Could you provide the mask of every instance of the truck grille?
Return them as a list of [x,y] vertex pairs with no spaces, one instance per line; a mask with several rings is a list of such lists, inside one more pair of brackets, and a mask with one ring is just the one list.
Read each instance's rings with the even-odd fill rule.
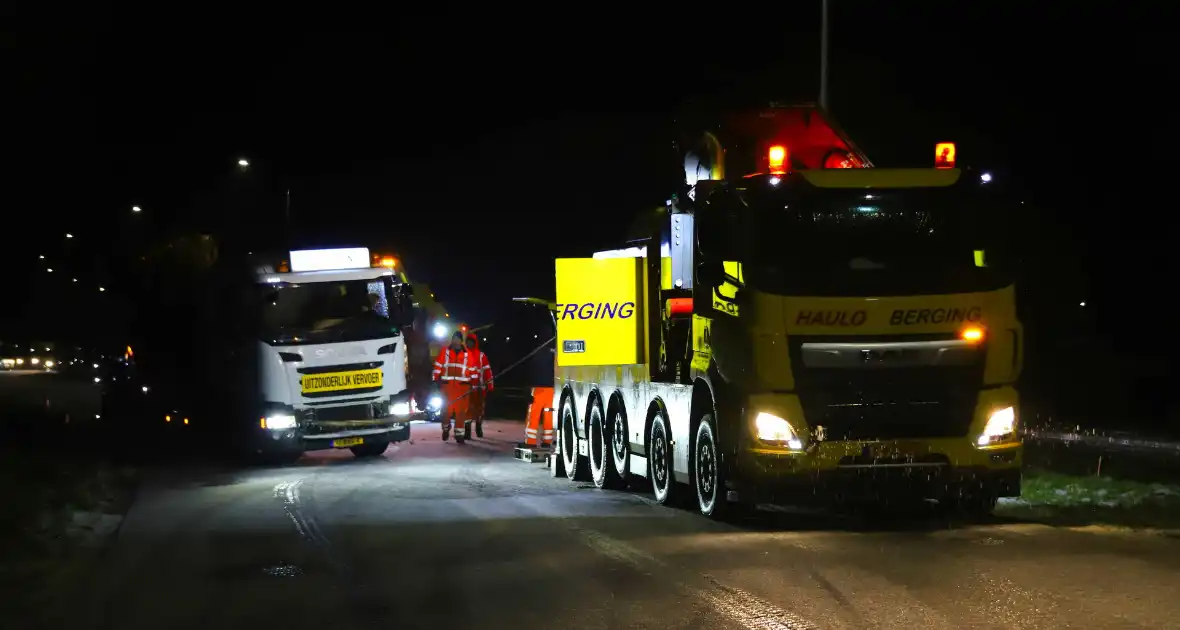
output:
[[[985,348],[980,346],[959,353],[956,361],[934,364],[937,352],[928,360],[916,352],[893,364],[880,362],[856,364],[847,361],[837,367],[834,360],[821,367],[809,366],[804,359],[803,344],[841,342],[830,338],[792,338],[790,349],[796,388],[807,422],[814,429],[821,425],[826,440],[867,440],[952,437],[966,436],[972,420],[983,375]],[[913,338],[875,338],[871,340],[863,337],[847,341],[870,343],[908,341]]]
[[305,435],[312,435],[383,426],[392,423],[392,418],[388,417],[382,403],[368,403],[364,404],[314,408],[306,409],[300,413]]

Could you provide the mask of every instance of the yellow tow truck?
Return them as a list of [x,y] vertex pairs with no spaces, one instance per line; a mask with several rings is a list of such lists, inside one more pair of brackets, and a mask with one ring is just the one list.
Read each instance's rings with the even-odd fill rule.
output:
[[713,518],[758,503],[845,503],[929,500],[973,515],[992,511],[998,498],[1020,495],[1022,456],[1016,381],[1021,370],[1023,329],[1016,315],[1014,282],[988,256],[997,235],[988,223],[1007,209],[987,175],[956,168],[953,143],[936,146],[935,168],[877,169],[817,106],[773,107],[735,118],[683,143],[685,185],[660,209],[647,215],[630,247],[556,261],[557,367],[554,394],[559,439],[553,465],[572,480],[592,480],[598,487],[623,487],[631,475],[649,478],[656,502],[666,503],[679,493],[694,495],[700,512]]

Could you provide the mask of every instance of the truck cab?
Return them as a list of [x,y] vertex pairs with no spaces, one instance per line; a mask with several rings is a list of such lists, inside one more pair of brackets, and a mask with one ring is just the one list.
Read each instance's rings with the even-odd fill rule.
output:
[[276,269],[264,265],[256,271],[261,303],[261,337],[257,343],[259,355],[259,384],[263,408],[259,421],[262,442],[289,452],[349,447],[358,455],[381,454],[389,443],[408,440],[411,408],[407,377],[408,359],[405,326],[412,321],[412,290],[389,265],[370,265],[366,248],[291,251],[289,263]]

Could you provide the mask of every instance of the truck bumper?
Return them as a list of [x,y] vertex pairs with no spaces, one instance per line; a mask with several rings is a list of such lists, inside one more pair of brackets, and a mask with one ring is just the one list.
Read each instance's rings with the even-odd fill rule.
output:
[[963,461],[936,455],[906,460],[868,460],[845,457],[834,462],[818,460],[806,454],[778,455],[748,452],[743,454],[731,476],[730,490],[736,491],[739,499],[767,503],[848,503],[934,499],[972,495],[999,497],[1018,497],[1021,492],[1021,447],[1016,445],[1007,448],[979,452]]
[[296,429],[274,431],[267,429],[260,429],[259,440],[261,450],[277,452],[309,451],[342,448],[381,441],[395,443],[410,440],[410,421],[399,417],[395,421],[375,423],[371,426],[341,430],[327,430],[317,427],[300,427]]

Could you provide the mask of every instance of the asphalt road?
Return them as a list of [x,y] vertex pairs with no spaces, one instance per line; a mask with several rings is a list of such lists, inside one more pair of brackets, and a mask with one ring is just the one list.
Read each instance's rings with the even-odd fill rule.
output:
[[1018,523],[950,527],[944,522],[772,512],[738,526],[712,523],[686,510],[656,506],[644,494],[603,491],[549,476],[545,468],[512,460],[511,448],[522,432],[521,423],[491,423],[487,438],[462,445],[440,442],[437,425],[415,425],[413,441],[390,449],[381,460],[359,461],[346,451],[311,453],[295,466],[275,469],[176,468],[152,473],[128,515],[88,601],[63,603],[79,616],[76,626],[126,630],[270,628],[662,628],[1180,628],[1180,540],[1158,536],[1068,530]]

